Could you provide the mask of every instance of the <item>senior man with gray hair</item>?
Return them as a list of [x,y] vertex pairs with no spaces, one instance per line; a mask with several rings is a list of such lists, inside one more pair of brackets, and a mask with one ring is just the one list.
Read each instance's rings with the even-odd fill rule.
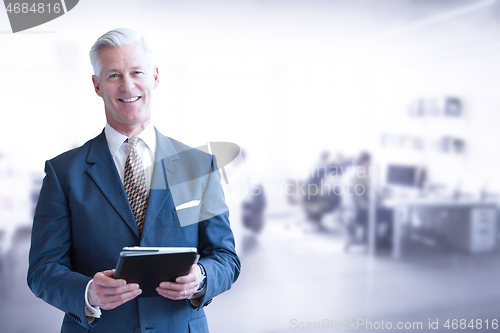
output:
[[[137,32],[127,29],[115,29],[101,36],[91,48],[90,57],[94,72],[92,79],[95,91],[103,100],[107,123],[102,133],[82,146],[62,154],[46,162],[44,179],[34,218],[28,272],[28,285],[36,296],[66,313],[60,332],[208,332],[208,326],[203,309],[217,295],[231,288],[240,273],[240,261],[235,252],[234,242],[215,157],[187,146],[158,132],[151,123],[151,102],[154,89],[159,85],[159,72],[153,61],[152,50],[147,40]],[[141,297],[141,285],[114,278],[114,270],[120,251],[126,246],[159,247],[196,247],[200,256],[199,262],[192,266],[188,275],[178,277],[174,282],[161,282],[156,289],[157,297]]]

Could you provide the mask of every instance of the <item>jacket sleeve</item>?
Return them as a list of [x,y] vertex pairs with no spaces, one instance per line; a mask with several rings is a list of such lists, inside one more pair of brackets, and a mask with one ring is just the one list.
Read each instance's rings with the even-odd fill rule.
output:
[[241,263],[235,251],[234,237],[230,227],[229,218],[229,212],[225,200],[215,156],[211,159],[210,172],[202,199],[201,216],[202,221],[198,224],[198,249],[201,258],[198,263],[202,264],[206,271],[206,290],[205,294],[198,304],[197,309],[210,304],[212,298],[230,289],[232,285],[237,279],[240,273]]
[[[68,314],[73,319],[88,329],[89,325],[85,315],[85,304],[84,295],[87,284],[91,278],[72,271],[71,256],[72,239],[71,232],[71,214],[63,188],[51,162],[47,161],[45,165],[45,176],[36,209],[33,224],[29,257],[29,267],[27,277],[28,284],[33,293],[39,298]],[[95,326],[98,322],[98,318],[91,325]]]

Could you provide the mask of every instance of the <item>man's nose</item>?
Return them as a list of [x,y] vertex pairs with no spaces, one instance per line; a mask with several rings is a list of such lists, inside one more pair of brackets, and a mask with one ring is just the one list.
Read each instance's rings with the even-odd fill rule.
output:
[[135,82],[134,82],[133,78],[132,78],[128,76],[124,76],[122,82],[121,89],[124,91],[128,91],[132,90],[135,86]]

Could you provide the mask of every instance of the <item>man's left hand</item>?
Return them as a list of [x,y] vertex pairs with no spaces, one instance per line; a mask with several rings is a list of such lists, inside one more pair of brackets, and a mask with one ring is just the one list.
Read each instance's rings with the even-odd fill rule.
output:
[[192,296],[197,291],[202,279],[201,269],[197,264],[193,264],[188,275],[182,276],[176,278],[175,282],[161,282],[159,286],[156,290],[162,296],[173,300],[177,300],[186,299]]

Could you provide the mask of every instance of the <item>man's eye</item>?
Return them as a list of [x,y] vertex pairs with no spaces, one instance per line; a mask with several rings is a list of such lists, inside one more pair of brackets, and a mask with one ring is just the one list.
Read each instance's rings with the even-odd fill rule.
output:
[[116,77],[119,75],[117,74],[112,74],[111,73],[110,78]]
[[142,74],[142,72],[140,71],[134,71],[134,74]]

